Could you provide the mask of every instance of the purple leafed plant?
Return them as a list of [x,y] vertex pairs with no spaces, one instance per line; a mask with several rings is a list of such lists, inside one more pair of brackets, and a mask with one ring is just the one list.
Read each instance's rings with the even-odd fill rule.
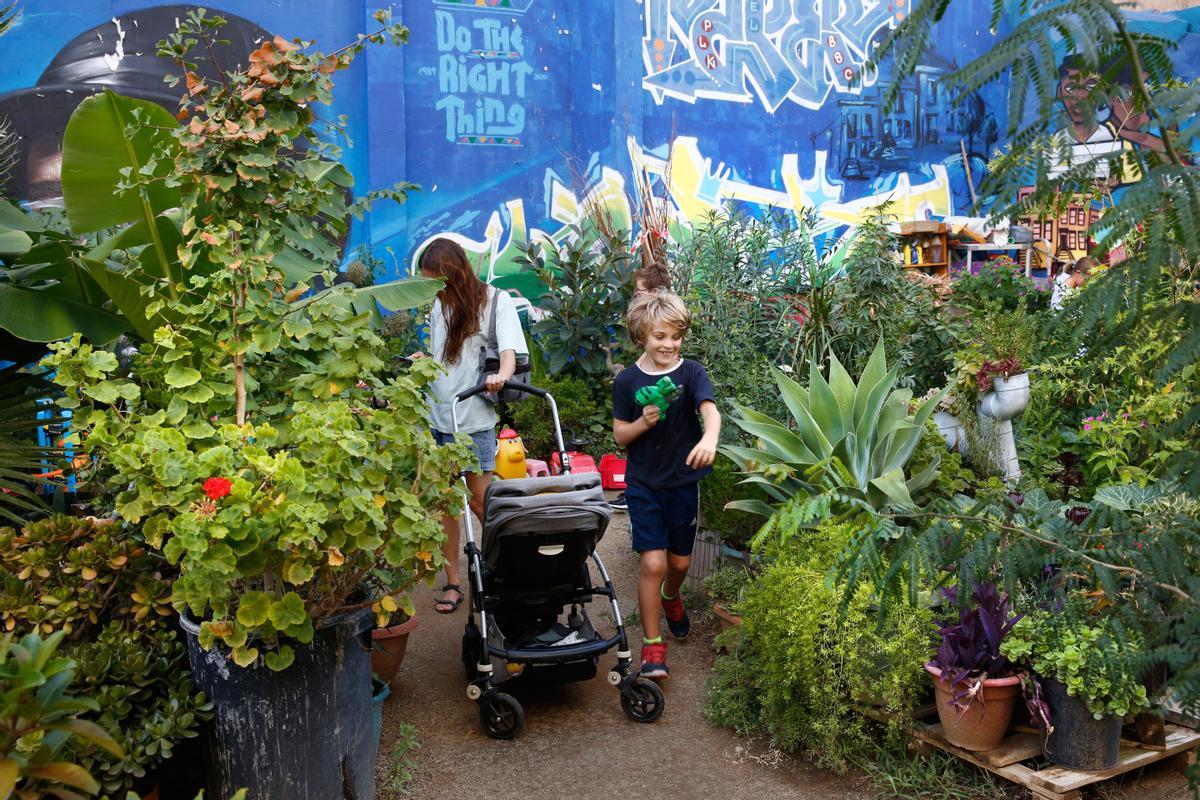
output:
[[[939,630],[942,640],[930,665],[940,669],[943,677],[952,686],[952,705],[964,712],[980,690],[984,679],[1008,677],[1017,672],[1012,663],[1000,653],[1000,644],[1022,615],[1010,615],[1009,597],[998,590],[994,582],[977,584],[971,596],[972,605],[960,611],[957,623],[944,626]],[[956,601],[956,592],[951,589],[944,592],[950,602]]]

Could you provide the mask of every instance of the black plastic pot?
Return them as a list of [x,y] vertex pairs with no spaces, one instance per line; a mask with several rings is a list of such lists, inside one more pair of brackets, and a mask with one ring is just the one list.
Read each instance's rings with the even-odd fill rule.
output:
[[1056,764],[1082,770],[1104,770],[1115,766],[1118,759],[1123,718],[1111,715],[1096,721],[1083,699],[1068,695],[1065,685],[1054,679],[1040,679],[1049,710],[1053,732],[1043,737],[1043,754]]
[[261,661],[241,669],[228,656],[228,651],[219,644],[210,651],[203,650],[198,643],[199,624],[184,614],[181,623],[187,635],[189,659],[197,685],[214,703],[214,718],[209,728],[211,758],[208,776],[208,797],[224,799],[245,787],[253,800],[372,800],[374,796],[374,770],[377,747],[372,717],[372,689],[370,663],[372,614],[369,608],[341,616],[316,631],[311,645],[291,643],[296,655],[294,663],[282,672],[272,672]]

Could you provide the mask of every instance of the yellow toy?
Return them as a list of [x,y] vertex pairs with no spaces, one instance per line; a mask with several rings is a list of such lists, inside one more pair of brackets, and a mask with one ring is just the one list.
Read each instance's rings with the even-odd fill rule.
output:
[[522,441],[517,432],[510,428],[503,428],[498,437],[498,447],[494,472],[499,478],[504,479],[522,478],[527,477],[526,452]]

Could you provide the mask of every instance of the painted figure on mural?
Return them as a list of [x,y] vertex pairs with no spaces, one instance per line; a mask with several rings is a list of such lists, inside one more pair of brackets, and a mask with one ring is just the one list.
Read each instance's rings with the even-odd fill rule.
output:
[[[1113,181],[1111,157],[1138,146],[1162,149],[1161,138],[1141,129],[1149,120],[1148,114],[1135,110],[1129,74],[1118,74],[1113,80],[1113,85],[1105,97],[1100,96],[1104,90],[1102,76],[1086,65],[1079,55],[1069,55],[1060,63],[1057,93],[1070,122],[1060,133],[1063,140],[1062,158],[1050,167],[1050,177],[1065,175],[1070,168],[1094,161],[1093,178],[1107,183]],[[1123,181],[1128,182],[1135,177],[1127,174]]]
[[[72,112],[86,98],[107,88],[124,95],[154,101],[173,111],[177,110],[180,90],[169,87],[163,78],[174,71],[170,60],[156,56],[156,43],[176,30],[176,21],[199,6],[187,5],[165,5],[117,16],[80,33],[59,50],[33,86],[0,95],[0,118],[8,121],[18,138],[18,152],[6,193],[34,207],[61,205],[61,167],[63,135]],[[274,36],[250,20],[209,8],[210,13],[217,13],[229,21],[220,34],[224,42],[213,46],[215,65],[208,60],[197,64],[197,73],[216,81],[220,70],[236,67],[263,40]]]

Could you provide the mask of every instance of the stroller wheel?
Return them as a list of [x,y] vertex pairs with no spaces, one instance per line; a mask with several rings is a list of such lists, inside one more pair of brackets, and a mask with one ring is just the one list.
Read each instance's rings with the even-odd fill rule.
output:
[[621,694],[621,704],[624,711],[631,720],[642,723],[648,723],[656,721],[661,715],[664,709],[665,701],[664,695],[658,685],[649,679],[638,677]]
[[500,692],[496,692],[481,698],[479,712],[482,725],[488,736],[497,739],[513,739],[524,725],[524,712],[520,703],[513,696]]

